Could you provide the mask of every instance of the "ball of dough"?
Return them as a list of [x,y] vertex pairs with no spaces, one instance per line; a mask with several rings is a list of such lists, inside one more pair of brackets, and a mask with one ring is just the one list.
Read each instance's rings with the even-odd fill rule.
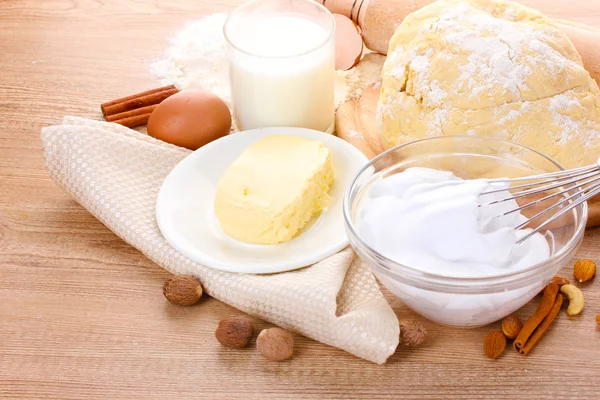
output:
[[386,149],[418,138],[445,135],[473,135],[490,136],[514,141],[537,149],[569,168],[595,163],[600,153],[600,89],[583,66],[581,58],[568,38],[550,19],[535,11],[515,3],[492,0],[439,0],[406,17],[391,39],[382,75],[382,86],[377,115],[382,142]]

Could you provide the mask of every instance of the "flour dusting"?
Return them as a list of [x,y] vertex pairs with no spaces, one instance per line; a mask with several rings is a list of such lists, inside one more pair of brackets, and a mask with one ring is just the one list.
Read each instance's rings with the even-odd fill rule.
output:
[[226,54],[226,43],[223,33],[223,27],[228,14],[222,13],[207,16],[200,20],[189,23],[169,41],[169,46],[162,59],[151,64],[149,71],[165,85],[173,84],[179,89],[201,89],[210,91],[230,105],[229,78],[228,64]]
[[577,113],[577,109],[581,110],[582,106],[577,100],[565,94],[560,94],[552,97],[549,101],[549,110],[551,111],[555,124],[560,127],[560,135],[556,138],[557,143],[566,144],[571,140],[573,136],[578,134],[582,125],[582,121],[571,116],[574,110],[576,115],[581,115],[581,112]]
[[531,145],[539,145],[539,149],[567,166],[579,166],[586,159],[596,158],[600,147],[600,90],[583,65],[581,58],[565,33],[549,19],[516,3],[484,0],[439,0],[424,7],[406,17],[392,38],[383,71],[382,89],[377,112],[377,121],[385,149],[414,138],[444,135],[477,135],[497,137]]

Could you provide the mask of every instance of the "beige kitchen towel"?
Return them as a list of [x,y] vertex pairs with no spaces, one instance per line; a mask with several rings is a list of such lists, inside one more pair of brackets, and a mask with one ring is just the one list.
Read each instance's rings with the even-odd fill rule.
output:
[[66,116],[61,125],[44,128],[41,135],[46,165],[51,178],[110,229],[163,268],[175,274],[191,274],[199,278],[208,294],[245,312],[324,343],[337,347],[357,356],[376,363],[383,363],[395,350],[399,341],[399,324],[396,316],[382,294],[374,276],[350,248],[314,265],[296,271],[267,275],[238,274],[222,272],[205,267],[183,256],[168,244],[161,234],[155,220],[155,201],[163,180],[176,165],[191,152],[116,124]]

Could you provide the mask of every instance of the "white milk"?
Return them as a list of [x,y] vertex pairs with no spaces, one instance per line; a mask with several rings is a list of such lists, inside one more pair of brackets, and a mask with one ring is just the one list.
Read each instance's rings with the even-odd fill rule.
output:
[[332,128],[334,115],[334,75],[335,71],[334,42],[332,35],[316,21],[298,14],[275,14],[268,16],[249,19],[239,23],[228,32],[230,41],[233,45],[229,50],[232,99],[236,124],[239,129],[250,129],[271,126],[288,126],[301,127],[324,131]]

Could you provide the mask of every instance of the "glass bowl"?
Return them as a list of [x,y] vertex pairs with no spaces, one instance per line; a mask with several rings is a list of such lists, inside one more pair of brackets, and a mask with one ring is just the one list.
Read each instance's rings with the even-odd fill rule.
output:
[[[587,216],[587,206],[584,202],[547,227],[551,233],[553,250],[551,256],[545,262],[523,269],[486,277],[459,278],[429,273],[395,262],[374,250],[362,240],[358,233],[356,217],[361,201],[368,192],[370,185],[378,180],[411,167],[424,167],[450,171],[463,179],[508,177],[513,178],[565,170],[562,166],[550,158],[530,148],[507,141],[491,138],[468,136],[443,136],[415,141],[392,148],[372,160],[360,171],[347,191],[344,200],[344,217],[350,243],[357,253],[370,268],[383,285],[413,310],[432,321],[440,324],[459,327],[475,327],[485,325],[500,319],[520,308],[540,292],[543,288],[572,258],[582,242]],[[538,219],[538,224],[551,217],[550,213]],[[576,194],[576,188],[567,194]]]

